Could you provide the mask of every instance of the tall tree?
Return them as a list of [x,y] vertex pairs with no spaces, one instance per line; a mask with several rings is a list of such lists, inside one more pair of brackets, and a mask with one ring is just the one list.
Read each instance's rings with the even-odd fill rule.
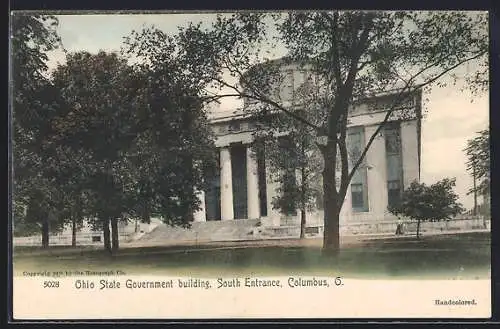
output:
[[[72,233],[72,246],[76,246],[77,242],[77,233],[82,227],[84,223],[84,219],[92,214],[88,212],[90,203],[89,202],[87,180],[89,176],[88,168],[89,158],[90,154],[81,149],[74,149],[69,146],[64,144],[57,128],[52,131],[51,137],[45,145],[44,150],[45,154],[50,154],[49,160],[44,164],[49,168],[48,175],[54,176],[54,183],[57,185],[61,195],[58,206],[60,219],[65,222],[69,222]],[[61,117],[57,117],[57,123],[60,124]]]
[[[245,109],[254,114],[280,112],[310,126],[312,136],[319,136],[317,145],[323,157],[324,231],[323,251],[336,253],[339,249],[339,215],[349,183],[375,138],[387,122],[398,118],[419,117],[415,107],[405,107],[406,102],[411,101],[417,91],[437,83],[443,85],[447,81],[441,78],[467,62],[486,60],[488,45],[486,14],[462,12],[365,12],[361,11],[323,12],[294,12],[269,15],[265,13],[247,13],[219,16],[211,28],[203,29],[196,24],[180,31],[178,40],[181,53],[186,54],[186,65],[204,79],[214,83],[210,86],[219,90],[215,95],[207,90],[205,100],[212,101],[227,97],[243,98],[247,101]],[[349,169],[346,140],[349,110],[356,100],[369,99],[389,91],[393,98],[379,98],[386,103],[373,103],[373,107],[383,106],[387,111],[384,118],[368,141],[360,156]],[[291,62],[297,63],[318,78],[320,89],[295,103],[282,100],[279,93],[273,92],[284,81],[282,68]],[[265,54],[277,48],[270,27],[274,25],[278,29],[278,42],[288,50],[287,60],[279,62],[268,60]],[[162,37],[160,31],[146,28],[142,33],[135,34],[135,39],[152,41]],[[302,108],[324,113],[317,122],[311,122],[295,111]],[[336,186],[336,163],[341,162],[340,185]],[[167,51],[157,41],[157,51]]]
[[105,249],[112,252],[119,248],[118,224],[120,220],[137,219],[147,222],[153,217],[161,217],[167,224],[188,226],[193,218],[192,214],[201,205],[196,192],[204,187],[203,177],[215,168],[213,141],[195,86],[196,81],[184,80],[183,67],[178,65],[174,59],[169,60],[145,61],[132,66],[128,65],[124,57],[118,54],[101,52],[95,55],[83,52],[68,55],[67,63],[57,68],[53,76],[55,85],[61,90],[67,110],[62,112],[54,126],[57,131],[55,144],[67,147],[80,168],[78,175],[71,177],[75,181],[68,193],[72,198],[73,212],[81,219],[83,199],[84,213],[91,217],[91,222],[103,231]]
[[438,221],[451,218],[464,210],[462,206],[458,201],[458,196],[453,190],[455,183],[455,179],[450,179],[446,178],[429,186],[423,183],[413,182],[410,185],[404,192],[400,203],[396,205],[389,207],[389,211],[395,215],[409,218],[417,221],[417,238],[420,238],[420,226],[422,221]]
[[[126,184],[130,185],[122,164],[123,155],[133,142],[135,135],[131,118],[134,112],[135,96],[131,70],[126,61],[115,54],[102,52],[95,55],[85,52],[79,52],[72,54],[68,54],[66,64],[57,67],[53,74],[54,85],[60,90],[64,103],[53,128],[57,131],[54,143],[65,146],[73,155],[80,154],[83,161],[79,162],[80,170],[85,172],[83,184],[93,194],[90,212],[97,215],[99,225],[104,233],[104,242],[106,250],[118,249],[118,222],[126,208]],[[78,196],[82,191],[75,190],[73,195]],[[72,198],[76,203],[79,198]]]
[[48,159],[42,148],[47,139],[51,121],[56,111],[56,92],[47,79],[47,53],[59,47],[60,39],[56,32],[58,21],[54,16],[38,15],[14,14],[11,20],[11,66],[12,124],[13,188],[13,203],[18,215],[13,218],[15,226],[25,221],[33,223],[41,227],[42,237],[42,245],[46,248],[49,244],[49,233],[51,228],[56,229],[60,227],[55,207],[59,194],[52,178],[47,173],[47,168],[45,164]]
[[486,129],[477,133],[475,138],[468,140],[465,150],[467,158],[467,170],[471,174],[474,181],[474,185],[468,192],[468,194],[474,194],[474,215],[477,211],[477,196],[479,195],[483,196],[485,205],[489,203],[490,187],[490,144],[489,131]]
[[137,137],[136,151],[132,153],[138,169],[138,185],[144,197],[137,204],[136,216],[147,221],[151,216],[161,217],[166,224],[174,225],[189,226],[193,218],[193,212],[199,210],[201,205],[198,196],[198,192],[206,189],[217,169],[217,151],[215,147],[213,133],[209,125],[206,110],[202,102],[202,92],[209,82],[212,68],[208,66],[201,66],[191,62],[192,50],[178,46],[184,42],[180,36],[172,37],[156,29],[154,33],[145,33],[135,32],[126,39],[123,51],[126,55],[136,59],[135,69],[141,77],[137,121],[146,128]]
[[154,62],[151,66],[137,65],[136,69],[143,78],[139,94],[138,107],[141,111],[137,114],[136,121],[140,127],[132,149],[128,156],[131,164],[135,169],[133,173],[139,192],[134,211],[135,216],[147,222],[152,217],[160,217],[166,224],[188,226],[193,219],[193,213],[201,207],[197,192],[205,189],[206,180],[216,171],[216,152],[212,134],[196,88],[193,88],[193,82],[186,80],[180,71],[182,67],[175,63],[175,58],[170,60]]

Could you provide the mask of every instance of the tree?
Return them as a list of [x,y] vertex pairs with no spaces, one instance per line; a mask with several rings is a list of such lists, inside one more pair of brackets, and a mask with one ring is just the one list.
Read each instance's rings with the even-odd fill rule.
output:
[[429,186],[423,183],[413,182],[410,185],[403,193],[401,201],[399,204],[387,208],[393,215],[406,217],[417,221],[417,238],[420,238],[420,227],[421,221],[438,221],[452,217],[463,212],[462,205],[457,201],[459,197],[453,190],[455,183],[455,179],[446,178]]
[[[103,229],[105,249],[112,252],[119,248],[118,224],[119,220],[138,219],[147,222],[154,216],[161,217],[167,224],[188,226],[200,204],[196,192],[204,187],[203,177],[215,168],[213,140],[193,84],[181,74],[182,66],[176,65],[175,60],[143,63],[128,65],[124,57],[118,54],[101,52],[95,55],[83,52],[68,55],[67,63],[57,68],[53,76],[54,84],[61,90],[66,110],[61,112],[54,126],[57,131],[54,144],[64,146],[74,159],[78,159],[79,173],[71,177],[73,189],[68,189],[70,213],[78,219],[85,213],[89,216],[94,227]],[[81,212],[83,203],[85,211]]]
[[277,194],[272,201],[273,207],[286,216],[300,211],[300,239],[304,238],[307,216],[307,212],[316,209],[321,193],[320,187],[321,159],[316,151],[315,139],[307,133],[308,127],[302,124],[298,124],[289,118],[281,116],[267,117],[262,118],[263,123],[268,129],[257,130],[254,134],[254,147],[256,155],[262,154],[266,160],[266,168],[270,168],[269,173],[271,179],[278,183]]
[[53,125],[55,131],[52,148],[67,152],[67,156],[80,161],[71,163],[65,172],[70,173],[76,169],[75,176],[66,176],[67,184],[73,187],[68,191],[71,217],[81,221],[81,205],[82,193],[84,189],[91,191],[88,198],[90,202],[88,212],[97,216],[96,225],[103,230],[105,248],[109,251],[118,249],[118,221],[127,208],[127,186],[132,184],[128,179],[126,168],[123,164],[123,156],[135,139],[133,117],[136,94],[132,78],[132,71],[124,59],[112,53],[99,52],[96,56],[86,52],[79,52],[72,54],[68,54],[66,64],[57,67],[53,74],[53,83],[60,92],[63,104]]
[[[413,107],[404,108],[404,104],[412,98],[419,89],[428,88],[435,82],[441,85],[446,84],[445,75],[453,79],[452,71],[469,61],[485,61],[488,47],[486,14],[460,12],[364,12],[360,11],[324,12],[291,12],[287,14],[246,13],[219,16],[210,28],[203,30],[199,24],[180,30],[178,38],[179,51],[186,55],[186,66],[200,75],[200,79],[213,82],[204,95],[207,102],[229,97],[243,98],[246,102],[245,111],[260,115],[279,112],[309,126],[311,137],[319,136],[317,146],[323,158],[324,232],[323,251],[336,253],[339,249],[339,214],[351,179],[363,160],[374,139],[388,121],[398,118],[421,116]],[[392,99],[380,98],[387,114],[368,141],[359,158],[353,160],[349,169],[346,135],[350,107],[357,101],[369,99],[388,92],[396,95]],[[298,63],[317,78],[319,88],[309,96],[292,103],[284,101],[273,90],[284,80],[280,68],[292,62]],[[289,52],[283,61],[268,60],[266,53],[277,47],[269,29],[274,23],[279,33],[278,41]],[[161,38],[161,32],[155,29],[147,29],[135,35],[135,39],[152,42]],[[322,113],[312,122],[300,116],[297,110],[305,109]],[[336,163],[341,163],[340,184],[336,186]],[[165,51],[160,43],[156,42],[158,52]],[[374,108],[382,105],[375,101]]]
[[48,157],[42,150],[42,146],[47,139],[50,123],[54,115],[56,104],[54,100],[56,94],[46,75],[48,58],[46,53],[59,47],[60,43],[59,37],[56,32],[58,21],[54,16],[17,14],[12,16],[11,24],[11,61],[12,122],[13,190],[14,226],[28,227],[32,226],[39,227],[42,233],[42,246],[46,248],[49,244],[49,232],[60,228],[62,224],[59,220],[56,207],[57,199],[60,195],[52,179],[47,173],[46,161]]
[[468,192],[468,194],[474,194],[474,215],[476,215],[478,205],[477,204],[477,194],[484,196],[483,197],[486,204],[488,201],[490,190],[490,150],[489,133],[486,129],[479,132],[475,138],[468,140],[465,150],[467,158],[467,171],[472,174],[474,185]]
[[167,224],[188,227],[193,219],[193,213],[201,207],[197,192],[205,189],[207,183],[216,170],[216,151],[211,130],[200,100],[197,94],[196,81],[191,81],[179,71],[184,68],[176,62],[176,58],[154,58],[152,54],[147,59],[150,65],[137,64],[135,68],[142,78],[138,108],[140,108],[136,121],[142,127],[129,154],[129,159],[134,169],[132,173],[139,189],[133,212],[135,217],[147,222],[153,217],[159,217]]
[[138,205],[137,215],[146,221],[151,215],[160,216],[165,223],[172,225],[190,226],[194,212],[201,208],[198,192],[208,189],[212,176],[216,174],[218,153],[215,147],[213,133],[208,121],[206,110],[204,106],[202,96],[214,68],[191,62],[192,50],[188,49],[188,44],[184,44],[181,35],[174,37],[168,35],[156,29],[153,33],[139,33],[134,31],[130,37],[126,38],[122,52],[136,61],[135,68],[143,78],[141,85],[141,107],[140,120],[149,127],[138,140],[149,145],[148,147],[139,146],[140,152],[157,154],[155,157],[144,156],[154,161],[142,162],[139,174],[154,172],[156,179],[145,177],[140,178],[142,193],[146,193],[148,202]]
[[[51,170],[47,173],[53,176],[62,196],[58,206],[61,210],[59,215],[62,221],[70,223],[72,231],[72,246],[76,246],[77,231],[83,226],[85,217],[93,215],[88,212],[90,203],[89,204],[88,189],[86,186],[89,174],[88,169],[85,165],[89,163],[89,155],[80,149],[73,149],[61,142],[61,136],[53,135],[50,142],[45,145],[44,152],[51,155],[46,165]],[[53,134],[58,134],[56,129]]]

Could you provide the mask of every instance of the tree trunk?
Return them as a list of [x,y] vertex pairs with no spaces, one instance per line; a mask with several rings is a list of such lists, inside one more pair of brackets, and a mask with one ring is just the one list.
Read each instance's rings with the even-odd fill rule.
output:
[[44,248],[48,248],[49,246],[49,222],[47,217],[43,219],[41,231],[42,235],[42,247]]
[[76,230],[77,232],[76,223],[76,218],[77,217],[73,216],[72,221],[72,247],[76,247]]
[[79,196],[77,199],[75,212],[72,215],[72,246],[75,247],[77,243],[77,233],[81,228],[82,227],[78,227],[82,222],[83,224],[83,211],[82,206],[81,199]]
[[119,240],[118,223],[118,219],[115,217],[114,216],[111,220],[111,224],[112,244],[112,251],[114,252],[118,250],[119,248]]
[[304,239],[305,238],[305,234],[306,218],[306,213],[305,208],[302,208],[301,211],[301,216],[300,233],[300,239]]
[[420,239],[420,221],[421,223],[420,219],[418,220],[417,221],[417,230],[416,235],[417,233],[417,239]]
[[194,220],[194,215],[195,209],[194,211],[192,207],[189,207],[189,209],[185,216],[188,223],[192,223]]
[[330,255],[337,255],[340,249],[339,232],[339,206],[337,200],[338,199],[335,182],[335,171],[336,149],[336,140],[330,140],[327,145],[323,153],[324,159],[323,183],[324,199],[324,227],[323,252]]
[[477,202],[477,192],[476,179],[475,166],[472,167],[473,171],[473,191],[474,201],[473,216],[477,216],[478,203]]
[[109,218],[107,217],[106,216],[103,220],[103,230],[104,246],[105,250],[106,250],[111,253],[112,249],[111,248],[110,231],[109,224]]
[[305,168],[303,165],[301,168],[301,181],[302,179],[301,186],[301,212],[300,233],[300,239],[306,238],[305,237],[306,217],[306,188],[307,188],[305,180],[307,179],[305,176]]
[[137,233],[138,231],[138,219],[135,220],[135,225],[134,232]]
[[142,216],[142,221],[145,223],[149,224],[151,219],[151,211],[150,202],[147,200],[146,200],[143,213]]
[[333,255],[337,255],[340,249],[339,230],[339,212],[337,211],[336,198],[333,196],[325,196],[324,223],[323,252],[327,254]]
[[[301,214],[300,235],[300,239],[305,239],[306,215],[306,192],[308,188],[308,180],[306,168],[307,163],[301,163],[300,169],[301,171],[301,177],[300,175],[301,183]],[[300,155],[302,159],[307,157],[306,153],[305,140],[306,139],[302,138],[301,143],[301,151]]]

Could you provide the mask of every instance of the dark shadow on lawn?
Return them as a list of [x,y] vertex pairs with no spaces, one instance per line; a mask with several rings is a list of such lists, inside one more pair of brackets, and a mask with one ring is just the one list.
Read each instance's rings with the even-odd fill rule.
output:
[[256,275],[295,275],[299,274],[316,275],[340,275],[364,278],[424,278],[428,277],[465,278],[488,275],[490,267],[490,247],[489,234],[461,234],[461,236],[429,236],[417,241],[413,238],[378,240],[372,240],[342,249],[339,255],[333,258],[322,256],[321,248],[316,246],[254,246],[238,247],[238,244],[213,244],[194,246],[170,246],[131,248],[121,250],[111,257],[101,250],[83,249],[59,253],[55,250],[46,254],[41,253],[19,252],[19,259],[28,259],[42,268],[47,265],[70,267],[81,269],[89,266],[104,269],[112,267],[116,269],[124,268],[138,274],[163,273],[175,273],[201,276],[205,273],[221,275],[237,274],[242,273]]

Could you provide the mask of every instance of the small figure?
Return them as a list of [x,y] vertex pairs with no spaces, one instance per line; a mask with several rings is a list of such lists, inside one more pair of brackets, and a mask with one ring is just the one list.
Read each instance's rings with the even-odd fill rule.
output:
[[404,235],[404,224],[402,222],[398,222],[395,234],[398,235]]

